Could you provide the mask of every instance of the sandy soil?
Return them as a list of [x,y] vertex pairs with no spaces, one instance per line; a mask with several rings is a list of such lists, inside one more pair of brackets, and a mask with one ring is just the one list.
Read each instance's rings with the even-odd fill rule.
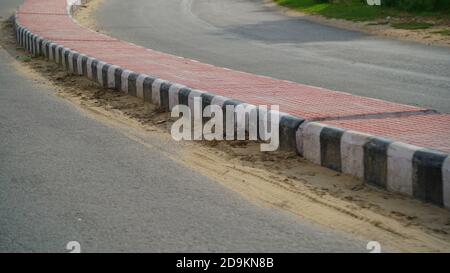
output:
[[[279,12],[292,17],[298,17],[322,24],[366,33],[379,36],[421,43],[429,45],[442,46],[450,47],[450,36],[437,33],[435,32],[449,28],[449,22],[444,22],[428,29],[413,30],[397,29],[390,26],[389,23],[397,23],[404,22],[404,18],[395,18],[383,19],[375,21],[356,22],[340,19],[331,19],[318,15],[311,15],[280,6],[275,3],[271,0],[263,0],[265,5]],[[93,0],[95,3],[97,0]]]
[[[276,208],[296,215],[309,221],[352,234],[363,239],[379,241],[384,249],[393,251],[412,252],[422,251],[431,252],[450,252],[450,211],[429,204],[425,204],[411,198],[372,188],[353,178],[307,162],[303,158],[291,153],[259,153],[259,144],[247,142],[179,142],[179,154],[175,155],[165,146],[158,147],[175,160],[209,177],[258,204]],[[162,113],[152,105],[130,96],[104,89],[83,77],[67,74],[60,66],[46,61],[42,58],[30,58],[23,50],[16,48],[10,24],[3,24],[0,45],[16,58],[14,64],[18,72],[30,77],[38,84],[50,85],[58,91],[56,95],[73,103],[84,113],[108,125],[116,128],[132,139],[145,145],[149,145],[142,136],[161,139],[163,144],[172,142],[169,132],[172,121],[167,113]]]

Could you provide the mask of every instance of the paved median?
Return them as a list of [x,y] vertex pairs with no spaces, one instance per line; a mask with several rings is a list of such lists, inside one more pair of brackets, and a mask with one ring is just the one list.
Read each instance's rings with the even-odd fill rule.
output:
[[85,76],[108,88],[116,89],[158,105],[167,111],[177,104],[189,104],[193,97],[202,97],[205,103],[223,106],[245,103],[255,105],[280,105],[280,139],[282,148],[295,151],[311,161],[335,170],[362,178],[367,183],[450,208],[450,115],[427,109],[358,96],[218,67],[148,49],[83,28],[72,19],[71,14],[80,2],[76,0],[26,0],[16,13],[16,31],[18,43],[35,55],[41,55],[64,66],[70,72]]

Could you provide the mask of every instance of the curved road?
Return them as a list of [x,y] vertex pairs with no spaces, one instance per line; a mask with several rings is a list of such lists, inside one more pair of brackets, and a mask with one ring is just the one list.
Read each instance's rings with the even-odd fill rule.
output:
[[[66,243],[75,240],[81,242],[82,252],[201,252],[226,251],[264,252],[273,251],[302,252],[365,251],[366,242],[352,236],[321,227],[280,211],[257,206],[212,180],[181,165],[170,158],[167,153],[175,154],[178,149],[176,143],[168,146],[165,140],[133,135],[140,134],[108,126],[82,113],[70,103],[56,96],[54,87],[37,83],[18,71],[15,58],[0,46],[0,252],[66,252]],[[0,1],[0,16],[6,19],[21,0]],[[135,138],[142,138],[139,143]]]
[[95,14],[99,27],[113,36],[157,50],[220,66],[326,88],[376,98],[434,109],[444,112],[450,113],[450,49],[384,39],[322,25],[297,18],[288,17],[264,6],[261,0],[128,0],[110,0],[105,2]]

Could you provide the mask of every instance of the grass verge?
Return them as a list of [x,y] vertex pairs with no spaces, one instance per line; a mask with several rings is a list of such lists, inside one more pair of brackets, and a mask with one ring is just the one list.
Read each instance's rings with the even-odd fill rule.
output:
[[407,11],[396,8],[381,6],[370,6],[362,0],[344,0],[339,2],[329,3],[323,3],[313,0],[272,0],[282,6],[310,14],[316,14],[324,16],[328,18],[344,19],[354,21],[370,21],[390,17],[402,17],[414,19],[420,18],[449,19],[450,19],[450,12],[448,11],[425,12],[421,11]]

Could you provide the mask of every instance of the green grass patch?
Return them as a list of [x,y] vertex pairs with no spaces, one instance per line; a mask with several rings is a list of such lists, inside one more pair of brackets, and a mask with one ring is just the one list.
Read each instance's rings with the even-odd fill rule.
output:
[[354,21],[369,21],[387,17],[388,16],[414,16],[425,17],[446,18],[450,18],[450,13],[447,11],[438,11],[434,12],[426,11],[408,11],[394,7],[383,6],[369,6],[364,0],[343,0],[336,2],[337,1],[331,3],[326,1],[307,0],[272,0],[280,5],[310,14],[316,14],[331,18],[344,19]]
[[403,23],[395,23],[390,25],[393,27],[399,29],[416,30],[421,29],[425,29],[429,28],[433,26],[433,24],[426,23],[420,22],[405,22]]
[[19,56],[18,60],[22,62],[30,62],[32,60],[31,56],[25,55],[21,55],[23,56]]

